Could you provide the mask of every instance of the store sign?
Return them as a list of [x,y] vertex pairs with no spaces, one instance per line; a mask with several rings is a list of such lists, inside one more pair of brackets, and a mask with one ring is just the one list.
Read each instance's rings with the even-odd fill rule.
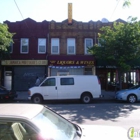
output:
[[48,61],[46,60],[2,60],[1,63],[1,65],[47,65],[48,63]]
[[78,61],[74,60],[76,61],[66,61],[68,60],[64,61],[59,60],[57,61],[51,60],[50,62],[49,60],[49,65],[54,66],[59,66],[57,65],[62,66],[68,65],[67,66],[69,65],[70,67],[70,65],[77,66],[75,65],[79,66],[77,65],[88,66],[94,66],[94,61],[84,61],[86,60],[82,61],[83,60]]

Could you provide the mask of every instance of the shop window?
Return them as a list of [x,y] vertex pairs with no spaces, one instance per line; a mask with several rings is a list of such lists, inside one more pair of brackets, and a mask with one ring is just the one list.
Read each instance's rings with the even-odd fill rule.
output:
[[67,54],[75,54],[75,39],[73,38],[68,38],[67,41]]
[[38,41],[38,53],[46,53],[46,39],[44,38],[39,38]]
[[85,68],[84,74],[87,75],[92,75],[92,68]]
[[21,38],[21,44],[20,49],[20,53],[28,53],[29,51],[29,39],[27,38]]
[[59,38],[52,38],[51,41],[51,54],[59,54]]
[[89,48],[93,47],[93,39],[89,38],[85,38],[85,54],[90,54],[88,51]]

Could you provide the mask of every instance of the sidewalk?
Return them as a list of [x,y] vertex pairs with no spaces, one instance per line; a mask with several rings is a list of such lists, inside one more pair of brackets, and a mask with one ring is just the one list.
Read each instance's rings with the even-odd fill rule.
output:
[[[102,95],[104,96],[100,99],[109,99],[110,100],[115,99],[115,91],[108,91],[102,90]],[[14,100],[28,100],[28,91],[17,91],[18,97]]]

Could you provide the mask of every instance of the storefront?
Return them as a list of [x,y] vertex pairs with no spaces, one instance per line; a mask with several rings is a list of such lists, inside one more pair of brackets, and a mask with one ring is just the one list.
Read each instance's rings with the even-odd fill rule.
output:
[[47,67],[48,61],[46,60],[5,60],[1,62],[3,71],[3,84],[8,90],[13,89],[18,91],[23,90],[27,90],[31,87],[34,86],[36,80],[36,76],[38,76],[41,81],[43,80],[45,75],[48,71],[46,70],[48,69]]
[[82,55],[78,56],[78,55],[71,56],[71,55],[68,56],[64,55],[66,56],[54,55],[50,55],[52,56],[48,56],[48,76],[65,75],[95,75],[96,71],[95,70],[95,62],[94,57],[89,55],[89,56]]

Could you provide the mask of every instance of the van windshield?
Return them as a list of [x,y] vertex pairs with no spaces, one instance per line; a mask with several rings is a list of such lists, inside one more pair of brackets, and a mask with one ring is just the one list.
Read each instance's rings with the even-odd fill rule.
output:
[[41,131],[41,134],[46,138],[50,138],[54,140],[73,140],[76,134],[76,130],[73,124],[72,124],[60,116],[56,114],[48,109],[44,108],[46,109],[44,109],[36,116],[31,120],[38,126]]

